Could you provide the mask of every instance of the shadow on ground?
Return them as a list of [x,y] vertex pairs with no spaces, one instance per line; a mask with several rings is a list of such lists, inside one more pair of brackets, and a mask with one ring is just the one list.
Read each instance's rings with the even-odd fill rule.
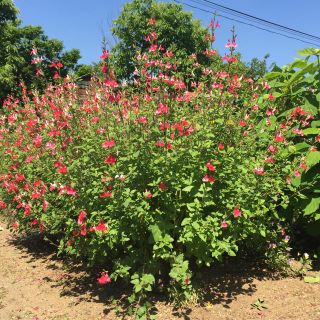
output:
[[[56,287],[60,288],[61,296],[69,296],[76,297],[77,304],[83,301],[105,304],[104,314],[117,310],[119,317],[124,316],[125,313],[118,310],[124,310],[128,307],[126,298],[130,295],[130,288],[124,284],[112,283],[107,286],[99,286],[96,280],[98,273],[105,268],[100,267],[88,268],[85,263],[71,259],[65,256],[57,256],[57,247],[52,240],[51,243],[45,240],[44,236],[39,234],[35,234],[27,236],[13,236],[8,242],[22,252],[22,257],[29,263],[40,264],[47,269],[62,271],[59,278],[54,277],[44,276],[43,280],[49,283],[52,287]],[[237,258],[227,258],[225,262],[210,268],[203,268],[194,272],[193,283],[197,293],[197,304],[201,306],[220,304],[226,308],[230,308],[230,304],[240,295],[253,295],[256,290],[254,280],[267,280],[279,278],[279,276],[267,271],[266,267],[256,262],[249,263]],[[190,319],[191,309],[172,306],[172,316],[182,319]],[[158,302],[169,303],[167,294],[154,293],[149,301],[154,305]],[[158,313],[155,308],[154,313]]]

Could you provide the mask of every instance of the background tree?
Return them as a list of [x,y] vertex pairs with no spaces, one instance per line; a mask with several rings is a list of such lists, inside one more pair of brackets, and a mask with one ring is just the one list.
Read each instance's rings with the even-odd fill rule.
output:
[[251,79],[257,80],[263,77],[268,71],[268,69],[271,69],[275,64],[276,63],[272,63],[270,67],[271,68],[268,68],[267,63],[267,61],[270,56],[270,55],[268,52],[261,60],[256,57],[252,58],[250,62],[246,63],[247,70],[246,74],[247,76],[253,78]]
[[[192,13],[183,11],[182,5],[167,3],[158,3],[152,0],[135,0],[130,3],[125,4],[118,18],[113,22],[114,26],[112,29],[113,34],[119,41],[112,49],[112,59],[118,78],[128,78],[134,70],[134,59],[137,49],[143,52],[149,47],[150,43],[145,40],[146,35],[150,30],[148,23],[149,18],[157,21],[156,29],[159,43],[166,49],[170,47],[174,44],[176,56],[184,56],[205,51],[208,46],[208,41],[204,40],[207,33],[207,29],[201,26],[200,21],[192,18]],[[207,58],[203,55],[200,59],[203,63]]]
[[[43,88],[48,82],[52,81],[55,70],[49,66],[53,60],[61,62],[63,66],[60,70],[60,74],[64,76],[74,71],[81,56],[79,49],[73,49],[69,51],[64,51],[63,41],[55,39],[49,39],[44,33],[43,29],[39,26],[34,26],[30,25],[22,27],[21,22],[17,16],[19,11],[15,6],[12,0],[0,0],[0,101],[1,105],[7,95],[18,92],[18,85],[20,81],[24,81],[27,86],[39,89]],[[43,74],[40,79],[35,77],[35,66],[31,64],[32,58],[30,54],[33,47],[37,48],[39,57],[44,60],[41,63],[41,69]]]

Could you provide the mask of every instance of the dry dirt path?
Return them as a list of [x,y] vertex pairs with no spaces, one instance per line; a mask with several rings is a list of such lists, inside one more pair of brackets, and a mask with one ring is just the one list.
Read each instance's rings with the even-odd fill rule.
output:
[[[94,276],[89,274],[82,268],[77,266],[68,270],[54,254],[52,248],[42,247],[33,239],[19,240],[12,236],[3,223],[0,224],[0,254],[0,320],[85,320],[118,319],[110,305],[105,303],[112,292],[99,287],[95,282]],[[320,320],[320,284],[307,284],[300,280],[291,278],[279,279],[272,279],[249,269],[247,272],[206,275],[210,279],[210,283],[206,300],[201,307],[195,307],[179,312],[162,302],[157,304],[159,320],[193,319],[198,320],[242,320],[257,319],[280,320]],[[263,299],[268,308],[261,311],[250,307],[258,298]]]

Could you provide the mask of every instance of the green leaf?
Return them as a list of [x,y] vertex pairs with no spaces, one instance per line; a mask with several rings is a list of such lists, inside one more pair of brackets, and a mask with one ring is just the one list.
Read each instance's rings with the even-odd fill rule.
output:
[[316,277],[309,276],[305,276],[304,278],[304,282],[309,283],[320,283],[320,276],[314,276]]
[[132,201],[131,198],[127,198],[123,204],[123,205],[126,209]]
[[287,86],[290,86],[300,78],[304,77],[304,75],[312,70],[313,66],[313,64],[308,64],[307,67],[304,68],[294,73],[289,79],[287,83]]
[[153,285],[155,281],[155,279],[153,275],[149,273],[150,274],[144,274],[141,278],[141,280],[144,284]]
[[295,178],[293,179],[291,184],[295,187],[298,187],[301,183],[301,176],[297,177],[293,177]]
[[219,124],[223,124],[224,123],[224,119],[222,118],[216,118],[218,119],[214,119],[214,122]]
[[152,231],[151,232],[155,243],[156,242],[157,242],[161,240],[162,238],[162,233],[158,225],[153,225],[148,228]]
[[303,48],[305,49],[298,50],[297,53],[301,56],[307,56],[316,55],[320,55],[320,49],[312,48]]
[[311,123],[311,127],[314,128],[320,127],[320,121],[312,121]]
[[135,293],[136,293],[142,290],[142,288],[141,283],[140,285],[139,283],[135,285],[134,288]]
[[307,156],[307,165],[310,167],[318,163],[319,163],[320,159],[320,152],[318,151],[312,151],[314,152],[310,152]]
[[307,215],[309,215],[317,211],[319,207],[320,203],[320,197],[316,198],[312,198],[308,205],[305,207],[304,212]]
[[308,112],[312,113],[313,115],[317,115],[318,113],[318,108],[319,110],[318,106],[315,106],[314,103],[316,102],[312,101],[308,101],[312,99],[307,100],[306,98],[305,101],[303,105],[302,106],[303,109]]
[[309,144],[305,142],[302,142],[297,144],[293,147],[295,147],[295,151],[297,151],[301,152],[309,150],[309,148],[312,146],[310,145]]
[[189,224],[191,220],[190,218],[184,218],[182,222],[181,221],[181,226],[184,226]]
[[308,129],[304,129],[303,132],[306,135],[316,135],[320,134],[320,128],[306,128]]
[[266,74],[264,78],[268,80],[273,80],[271,79],[277,78],[282,75],[282,72],[271,72],[267,74]]
[[188,186],[182,189],[182,191],[189,192],[193,189],[194,186],[190,185],[191,186]]
[[198,230],[200,227],[199,223],[196,221],[195,220],[192,224],[192,227],[196,230]]
[[293,68],[305,68],[308,64],[308,62],[306,60],[302,59],[297,59],[297,58],[289,65]]

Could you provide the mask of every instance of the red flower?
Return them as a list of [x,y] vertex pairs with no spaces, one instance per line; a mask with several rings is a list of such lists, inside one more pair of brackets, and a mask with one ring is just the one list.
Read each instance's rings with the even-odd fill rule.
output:
[[216,169],[209,161],[206,165],[207,169],[210,171],[215,171]]
[[16,182],[19,182],[24,180],[25,178],[23,174],[19,175],[17,175],[16,178]]
[[281,133],[277,133],[275,137],[275,141],[278,142],[282,142],[286,139],[285,138]]
[[57,171],[58,172],[64,174],[68,173],[67,172],[67,167],[66,166],[62,166],[58,168]]
[[165,145],[166,144],[162,141],[158,141],[154,144],[158,147],[164,147]]
[[64,188],[64,192],[65,192],[69,195],[74,195],[75,197],[76,193],[76,190],[71,187],[68,187],[68,186]]
[[240,119],[239,124],[239,125],[243,127],[246,126],[246,122],[242,119]]
[[303,169],[307,169],[307,167],[306,163],[302,162],[301,164],[300,162],[299,168]]
[[31,212],[31,205],[28,203],[27,203],[24,208],[24,216],[29,216]]
[[105,162],[106,163],[111,165],[115,165],[117,161],[117,158],[113,155],[111,154],[107,156]]
[[109,140],[108,139],[102,144],[102,148],[110,148],[114,146],[115,145],[115,141],[113,139]]
[[34,220],[30,222],[31,226],[33,226],[37,225],[39,221],[37,220],[39,219],[34,219]]
[[220,226],[222,229],[228,228],[229,225],[228,224],[225,220],[223,220]]
[[271,145],[269,145],[268,150],[269,152],[274,154],[274,152],[275,154],[278,150],[277,146]]
[[152,25],[156,24],[156,20],[154,19],[149,19],[148,22],[148,24]]
[[156,52],[158,48],[158,45],[156,44],[151,44],[149,48],[149,52]]
[[83,210],[81,210],[79,214],[77,223],[80,225],[81,225],[85,222],[86,218],[86,212]]
[[255,166],[254,171],[257,175],[263,175],[264,173],[264,167],[256,167]]
[[19,227],[19,223],[20,222],[16,221],[12,224],[12,228],[15,230],[17,230]]
[[273,101],[275,98],[271,93],[268,98],[269,101]]
[[160,103],[159,102],[158,107],[155,112],[156,115],[168,114],[169,110],[169,107],[166,105],[162,103]]
[[37,148],[39,148],[41,146],[42,142],[42,137],[39,135],[37,135],[33,140],[33,145]]
[[234,208],[233,212],[233,216],[236,218],[240,216],[241,216],[241,212],[239,207],[238,206]]
[[99,197],[101,198],[112,197],[112,192],[108,191],[107,192],[103,192],[102,195],[101,193]]
[[266,157],[265,160],[266,163],[275,163],[275,161],[271,155],[270,157]]
[[107,229],[107,225],[106,227],[105,223],[100,222],[95,228],[95,230],[102,231],[106,231]]
[[146,189],[144,193],[145,198],[148,198],[146,199],[151,198],[153,197],[153,194],[149,191]]
[[105,59],[109,57],[110,53],[109,52],[104,50],[101,56],[100,55],[100,59],[104,60]]
[[0,209],[6,209],[7,206],[5,202],[1,200],[0,201]]
[[295,178],[296,177],[299,177],[300,175],[300,173],[297,169],[294,173]]
[[40,222],[39,229],[42,234],[45,230],[45,224],[42,222]]
[[86,225],[85,226],[84,224],[80,226],[80,233],[82,236],[86,236],[87,232]]
[[46,211],[48,207],[48,202],[45,200],[43,200],[42,208],[44,212],[45,211]]
[[212,176],[207,174],[203,177],[202,181],[205,182],[210,182],[211,183],[215,182],[215,178]]
[[106,63],[105,62],[101,68],[101,72],[105,74],[107,73],[108,69],[108,67]]
[[39,192],[34,192],[31,194],[31,198],[34,199],[39,199],[41,197],[41,193]]
[[219,143],[218,148],[220,150],[224,150],[225,147],[223,143]]
[[58,167],[62,166],[62,162],[58,160],[54,162],[54,166],[57,167]]
[[142,116],[138,119],[138,123],[142,124],[146,124],[148,122],[147,117],[143,116]]
[[104,285],[110,282],[111,282],[111,280],[107,272],[102,272],[100,277],[96,279],[98,280],[96,281],[98,281],[100,285]]
[[161,191],[163,191],[167,189],[167,187],[166,183],[165,183],[161,181],[159,184],[159,187]]

